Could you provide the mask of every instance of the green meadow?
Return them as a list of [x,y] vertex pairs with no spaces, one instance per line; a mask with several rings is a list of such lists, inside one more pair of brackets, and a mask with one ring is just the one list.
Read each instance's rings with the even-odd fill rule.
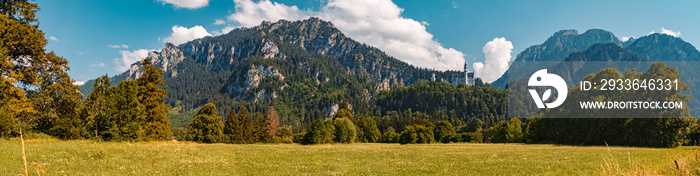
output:
[[[296,144],[253,144],[247,145],[158,142],[128,143],[84,141],[60,141],[48,139],[26,141],[25,146],[29,175],[686,175],[695,173],[696,149],[692,147],[660,148],[605,147],[514,144],[486,144],[464,143],[440,144],[421,144],[407,145],[368,143],[311,145],[307,146]],[[20,175],[24,174],[20,140],[15,138],[8,140],[0,139],[0,175]],[[674,161],[679,163],[678,169]]]

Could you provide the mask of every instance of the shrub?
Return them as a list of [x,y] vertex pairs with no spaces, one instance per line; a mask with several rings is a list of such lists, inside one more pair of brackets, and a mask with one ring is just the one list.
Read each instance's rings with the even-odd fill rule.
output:
[[382,135],[380,141],[380,142],[389,143],[397,143],[399,138],[399,134],[395,132],[394,128],[392,127],[388,127]]
[[494,127],[490,128],[493,134],[493,142],[500,143],[506,143],[521,142],[523,137],[522,129],[521,124],[522,126],[522,122],[517,118],[512,118],[508,121],[501,121]]
[[333,133],[334,129],[332,124],[328,124],[320,119],[318,119],[313,122],[312,123],[308,131],[304,136],[302,140],[302,144],[306,145],[311,144],[320,144],[329,143],[333,142],[334,137]]
[[404,131],[401,134],[399,139],[399,143],[403,144],[424,143],[430,143],[434,141],[434,135],[432,129],[428,127],[421,125],[409,125],[411,126],[406,126]]
[[335,140],[333,141],[340,143],[351,143],[355,141],[356,137],[356,128],[352,121],[346,118],[338,118],[334,120],[335,132]]

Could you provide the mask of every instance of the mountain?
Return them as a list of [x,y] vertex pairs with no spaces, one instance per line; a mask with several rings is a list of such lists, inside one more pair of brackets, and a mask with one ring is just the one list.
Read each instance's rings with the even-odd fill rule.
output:
[[[347,37],[331,23],[314,17],[300,21],[293,21],[263,22],[258,26],[250,28],[239,28],[220,36],[199,38],[177,46],[168,43],[159,51],[149,52],[148,57],[154,65],[163,69],[168,97],[164,100],[177,112],[190,111],[211,101],[220,107],[219,114],[223,116],[230,110],[245,106],[255,113],[269,106],[275,106],[284,124],[298,124],[332,114],[337,110],[340,103],[348,103],[358,112],[376,112],[377,108],[372,101],[379,92],[393,87],[409,85],[421,80],[430,79],[434,73],[437,79],[448,79],[453,72],[449,71],[445,72],[415,67],[392,57],[378,49]],[[138,78],[142,74],[139,63],[134,63],[128,70],[111,78],[112,85],[116,85],[121,80]],[[85,96],[91,91],[94,80],[90,80],[79,88]]]
[[[576,30],[570,29],[556,32],[543,43],[539,45],[534,45],[529,47],[517,55],[513,63],[508,70],[502,77],[491,83],[492,86],[504,89],[507,83],[510,70],[520,70],[527,71],[548,66],[557,62],[552,61],[563,61],[570,53],[583,51],[595,44],[600,43],[609,43],[622,44],[620,40],[611,32],[599,29],[591,29],[581,34]],[[512,75],[516,75],[518,73],[511,73]]]
[[661,61],[696,61],[700,60],[700,52],[691,44],[684,41],[680,38],[664,34],[655,33],[640,38],[633,41],[630,45],[625,47],[625,48],[650,60]]
[[[605,68],[613,68],[624,74],[625,70],[635,69],[639,72],[646,72],[653,62],[663,62],[668,66],[676,68],[680,75],[682,81],[690,86],[691,92],[687,92],[691,97],[688,107],[692,115],[700,114],[700,102],[697,97],[700,97],[700,92],[696,90],[698,88],[698,78],[700,78],[700,70],[697,69],[699,65],[696,61],[700,58],[695,47],[679,38],[663,34],[652,34],[621,45],[618,43],[602,43],[594,44],[584,51],[570,53],[563,61],[553,62],[546,62],[549,66],[536,68],[539,69],[546,68],[549,73],[553,73],[562,77],[567,83],[569,87],[573,87],[586,76],[592,73],[596,73]],[[518,80],[510,80],[509,93],[517,95],[510,95],[509,99],[510,103],[510,109],[516,116],[525,117],[534,112],[539,110],[535,107],[529,107],[531,99],[527,95],[525,87],[525,83],[532,73],[521,67],[521,70],[508,70],[524,74]],[[512,111],[514,108],[519,110]]]

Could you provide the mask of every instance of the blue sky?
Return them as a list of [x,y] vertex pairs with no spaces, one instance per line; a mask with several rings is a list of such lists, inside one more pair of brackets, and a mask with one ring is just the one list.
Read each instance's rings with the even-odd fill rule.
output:
[[[517,54],[531,45],[540,44],[555,32],[562,29],[576,29],[580,32],[593,28],[608,30],[620,37],[640,37],[648,34],[652,31],[661,32],[662,28],[669,30],[691,44],[700,44],[700,26],[698,22],[700,2],[692,1],[665,2],[659,1],[500,1],[475,1],[445,0],[427,1],[405,0],[392,2],[388,0],[356,1],[333,0],[303,1],[284,0],[280,1],[220,0],[182,0],[176,3],[163,2],[173,0],[115,0],[111,1],[79,0],[62,1],[50,0],[36,0],[42,10],[38,12],[40,27],[50,39],[48,48],[67,59],[71,68],[70,76],[77,81],[86,81],[105,74],[112,76],[122,72],[118,65],[131,57],[142,56],[146,51],[162,49],[166,41],[174,41],[179,35],[188,36],[217,35],[232,28],[257,25],[263,19],[276,21],[281,18],[293,20],[316,16],[332,22],[347,35],[359,41],[374,45],[394,56],[417,66],[441,69],[456,69],[465,61],[471,65],[476,62],[483,62],[482,74],[499,75],[498,64],[506,60],[512,60]],[[364,28],[352,24],[358,20],[371,26]],[[182,27],[182,33],[173,31],[174,26]],[[416,50],[425,52],[412,54]],[[360,17],[353,18],[350,13]]]

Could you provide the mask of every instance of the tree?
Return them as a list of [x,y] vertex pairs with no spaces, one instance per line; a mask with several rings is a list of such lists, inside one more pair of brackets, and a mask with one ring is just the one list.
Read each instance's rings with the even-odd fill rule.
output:
[[110,93],[109,89],[110,85],[109,77],[105,75],[96,79],[93,85],[94,90],[88,95],[82,107],[81,117],[84,124],[86,133],[82,136],[90,137],[94,137],[95,139],[99,139],[107,133],[108,126],[111,126],[108,114],[112,106],[109,103]]
[[521,142],[522,140],[523,135],[522,130],[522,122],[517,118],[512,118],[508,121],[500,121],[497,126],[490,128],[493,132],[493,142],[501,142],[506,143]]
[[[11,0],[0,3],[0,29],[0,54],[0,63],[0,76],[4,85],[2,92],[6,95],[0,101],[8,107],[8,116],[13,120],[4,120],[16,124],[7,124],[12,130],[16,127],[33,128],[38,123],[43,123],[38,131],[49,132],[55,120],[55,106],[63,106],[47,102],[42,102],[38,99],[51,97],[51,93],[41,92],[47,90],[46,86],[53,85],[54,82],[73,82],[64,74],[67,69],[67,62],[64,58],[56,56],[53,52],[47,54],[44,48],[48,42],[44,37],[44,33],[38,29],[38,21],[35,14],[39,9],[38,5],[27,0]],[[50,91],[72,91],[70,90],[54,90],[58,88],[71,88],[67,86],[53,86]],[[38,112],[32,107],[38,105],[42,112]]]
[[233,110],[229,111],[226,122],[224,128],[224,134],[228,136],[230,140],[227,142],[240,144],[244,143],[248,143],[250,135],[249,131],[251,127],[248,110],[244,106],[240,108],[238,115]]
[[163,72],[161,69],[157,68],[146,57],[140,64],[144,73],[138,78],[139,92],[138,96],[141,103],[146,108],[145,112],[144,137],[149,140],[163,140],[173,135],[170,126],[171,126],[169,120],[166,115],[169,109],[162,99],[167,96],[167,92],[162,88],[166,86],[163,81]]
[[352,114],[349,109],[349,105],[346,103],[342,103],[342,105],[341,107],[334,116],[334,119],[341,118],[354,119]]
[[212,103],[208,103],[198,111],[193,120],[189,125],[188,130],[194,141],[204,143],[213,143],[220,142],[224,136],[223,131],[224,125],[221,117],[217,115],[216,106]]
[[308,132],[304,135],[302,140],[302,144],[306,145],[311,144],[322,144],[329,143],[333,142],[334,137],[332,124],[326,124],[323,120],[319,119],[318,119],[314,121],[313,121],[309,128]]
[[264,138],[266,142],[274,142],[278,141],[277,138],[277,134],[280,128],[279,125],[279,118],[275,109],[273,106],[270,106],[265,114],[265,121],[264,119],[265,124],[264,129],[265,129]]
[[397,143],[399,138],[399,134],[395,132],[394,128],[392,127],[388,127],[382,135],[381,140],[379,141],[386,143]]
[[262,114],[258,112],[256,112],[253,117],[253,122],[250,131],[250,136],[248,140],[248,143],[264,142],[265,130],[265,125],[264,118]]
[[344,118],[338,118],[333,121],[333,125],[335,126],[335,139],[334,141],[338,143],[351,143],[355,141],[356,137],[356,128],[352,121],[350,119]]
[[359,130],[358,131],[358,141],[361,142],[377,142],[380,140],[381,134],[374,119],[371,117],[366,117],[362,116],[358,119],[358,123],[357,125]]
[[[414,125],[406,126],[404,131],[402,131],[400,136],[399,139],[399,143],[404,144],[426,143],[430,143],[434,141],[434,136],[432,127],[415,124]],[[428,123],[431,124],[433,123]]]
[[110,120],[114,121],[113,123],[116,127],[115,132],[117,136],[116,140],[133,141],[138,140],[144,137],[143,130],[143,126],[145,122],[145,107],[139,102],[138,97],[139,86],[135,80],[123,80],[116,86],[110,89],[111,111],[109,112]]
[[454,136],[456,134],[452,124],[447,121],[439,121],[434,130],[434,136],[435,140],[437,140],[443,143],[449,143],[453,135]]

